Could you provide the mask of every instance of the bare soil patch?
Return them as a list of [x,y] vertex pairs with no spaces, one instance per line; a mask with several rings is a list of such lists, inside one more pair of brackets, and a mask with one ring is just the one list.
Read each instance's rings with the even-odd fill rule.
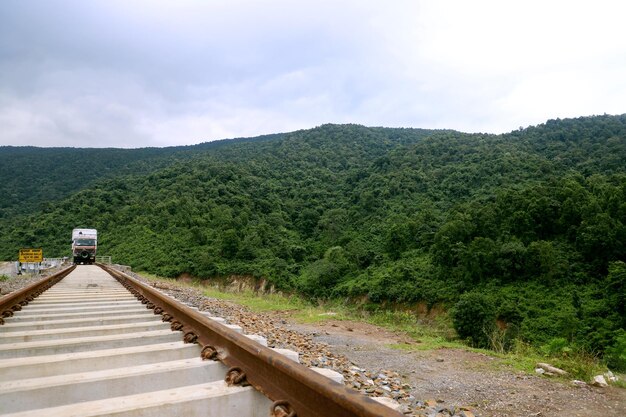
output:
[[482,416],[505,417],[551,416],[564,417],[626,417],[626,390],[618,388],[577,387],[567,381],[550,379],[525,373],[504,364],[502,360],[484,354],[458,349],[416,350],[406,351],[387,347],[391,344],[414,343],[407,337],[366,323],[330,320],[326,322],[309,325],[290,323],[290,328],[313,336],[313,341],[327,343],[329,350],[339,355],[343,355],[358,366],[371,369],[383,368],[398,372],[411,387],[410,393],[416,398],[453,407],[466,406]]

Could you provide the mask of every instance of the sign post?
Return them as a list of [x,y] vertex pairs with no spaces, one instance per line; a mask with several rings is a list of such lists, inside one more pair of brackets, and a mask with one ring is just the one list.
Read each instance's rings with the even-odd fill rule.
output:
[[43,251],[41,248],[33,249],[24,248],[19,250],[19,263],[39,263],[43,261]]

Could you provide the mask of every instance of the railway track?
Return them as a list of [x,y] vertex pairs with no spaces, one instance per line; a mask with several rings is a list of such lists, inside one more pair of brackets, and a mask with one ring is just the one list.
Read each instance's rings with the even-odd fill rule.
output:
[[297,363],[297,353],[270,349],[263,345],[263,338],[241,334],[241,329],[187,306],[123,273],[104,266],[87,265],[69,268],[35,284],[0,298],[0,416],[221,416],[254,417],[361,416],[366,417],[403,415],[380,403],[340,384],[341,375],[325,369],[311,370]]

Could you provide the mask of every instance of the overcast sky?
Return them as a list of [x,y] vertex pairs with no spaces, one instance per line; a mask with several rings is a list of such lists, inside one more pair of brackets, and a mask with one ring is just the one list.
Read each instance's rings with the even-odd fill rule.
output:
[[115,147],[167,146],[311,128],[324,123],[357,123],[370,126],[448,128],[469,132],[502,133],[555,118],[626,113],[626,1],[514,1],[274,0],[174,0],[170,1],[112,0],[1,0],[0,5],[0,145]]

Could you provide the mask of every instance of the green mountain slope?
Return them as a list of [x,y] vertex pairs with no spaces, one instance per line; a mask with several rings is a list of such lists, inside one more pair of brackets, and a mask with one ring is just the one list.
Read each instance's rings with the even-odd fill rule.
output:
[[112,149],[35,148],[29,147],[0,147],[0,193],[3,197],[0,202],[0,219],[34,211],[55,200],[59,200],[87,187],[100,178],[109,178],[125,172],[146,173],[159,166],[163,166],[161,159],[163,155],[170,154],[170,150],[154,149],[130,150]]
[[258,143],[278,138],[282,135],[267,135],[259,138],[242,138],[209,142],[197,145],[160,148],[121,149],[73,148],[45,148],[0,146],[0,219],[44,209],[50,202],[59,200],[81,190],[86,189],[99,180],[113,178],[121,175],[146,174],[167,166],[176,161],[188,159],[194,155],[237,143],[245,143],[254,140]]
[[[373,303],[421,302],[454,304],[472,298],[493,322],[504,326],[507,340],[518,338],[541,345],[559,337],[575,347],[601,352],[624,343],[626,288],[626,146],[626,115],[558,120],[503,135],[466,134],[450,131],[372,128],[353,125],[325,125],[315,129],[263,138],[187,148],[184,158],[168,156],[146,170],[120,171],[35,213],[8,216],[0,224],[0,258],[12,258],[20,246],[42,246],[48,255],[67,254],[69,230],[79,226],[99,228],[101,239],[100,253],[112,255],[116,261],[170,277],[185,273],[204,278],[232,274],[248,274],[265,277],[279,287],[296,290],[311,297],[366,297]],[[476,345],[488,345],[489,336],[470,335]]]

